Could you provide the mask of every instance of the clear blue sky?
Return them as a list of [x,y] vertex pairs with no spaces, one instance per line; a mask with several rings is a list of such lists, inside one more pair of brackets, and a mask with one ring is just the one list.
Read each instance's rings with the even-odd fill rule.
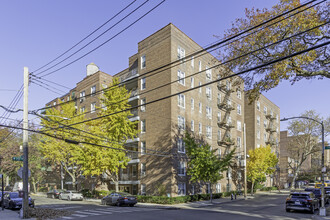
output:
[[[128,4],[131,0],[112,1],[106,0],[58,0],[54,1],[36,0],[23,1],[13,0],[2,2],[0,9],[0,26],[2,30],[0,37],[0,105],[8,106],[16,93],[12,91],[3,91],[3,89],[18,90],[23,82],[23,67],[27,66],[31,72],[53,59],[76,43]],[[110,74],[114,74],[128,67],[128,57],[137,52],[137,43],[169,23],[173,23],[202,47],[216,40],[213,35],[222,35],[226,29],[230,28],[233,21],[239,17],[243,17],[245,8],[269,8],[279,1],[269,0],[233,0],[229,1],[209,0],[200,1],[194,0],[167,0],[164,4],[106,45],[72,65],[45,78],[71,88],[86,75],[86,65],[93,62],[99,66],[100,70]],[[330,103],[328,97],[330,93],[330,79],[309,81],[303,80],[292,86],[287,81],[264,95],[281,108],[281,117],[297,116],[306,110],[314,109],[324,117],[329,116]],[[33,110],[42,107],[50,100],[58,95],[31,83],[29,101],[29,109]],[[112,36],[139,16],[161,0],[151,0],[137,14],[124,21],[120,26],[109,32],[80,53],[88,51]],[[10,115],[11,118],[22,118],[22,113]],[[286,124],[281,123],[281,130],[286,129]],[[138,5],[144,1],[138,0],[134,5]],[[17,107],[22,109],[22,99]],[[0,109],[0,117],[4,111]]]

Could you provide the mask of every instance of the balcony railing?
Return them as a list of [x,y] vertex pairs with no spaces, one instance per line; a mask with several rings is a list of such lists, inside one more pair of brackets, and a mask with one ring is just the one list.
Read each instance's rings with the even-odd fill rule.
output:
[[224,139],[219,139],[219,136],[218,139],[218,145],[221,146],[223,145],[230,146],[235,144],[233,140],[231,138],[227,137],[223,138]]
[[137,68],[135,68],[131,70],[127,73],[121,76],[120,77],[120,81],[123,82],[127,80],[136,76],[138,76],[138,72]]
[[126,156],[132,160],[138,159],[139,157],[139,156],[138,152],[134,152],[130,151],[131,152],[127,152],[126,155]]
[[218,82],[217,86],[219,90],[225,93],[230,93],[235,91],[230,88],[226,88],[228,87],[224,84],[220,82]]
[[217,102],[218,108],[226,111],[231,111],[235,109],[234,105],[233,103],[229,104],[228,104],[226,100],[223,100],[222,103],[220,99],[218,99]]
[[229,122],[222,120],[224,121],[218,121],[218,126],[223,128],[230,129],[235,127],[234,122]]
[[276,129],[272,126],[270,126],[266,128],[266,131],[272,133],[276,132]]
[[276,119],[276,117],[270,114],[267,114],[266,117],[267,119],[272,121]]

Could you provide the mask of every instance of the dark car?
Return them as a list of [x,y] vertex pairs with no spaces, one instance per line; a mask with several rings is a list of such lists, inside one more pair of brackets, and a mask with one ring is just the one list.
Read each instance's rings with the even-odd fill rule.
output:
[[319,209],[320,205],[319,206],[319,201],[315,196],[313,192],[307,191],[302,191],[300,192],[291,192],[289,196],[286,200],[286,211],[288,212],[292,210],[304,210],[309,211],[312,213],[314,213],[316,209]]
[[325,193],[330,195],[330,187],[324,187]]
[[57,198],[58,199],[61,192],[62,194],[63,190],[59,190],[53,189],[54,190],[49,190],[51,191],[47,192],[47,198],[53,198],[53,199]]
[[[22,207],[23,198],[21,197],[20,196],[19,192],[9,192],[5,194],[4,195],[3,199],[4,203],[4,207],[7,208],[11,209],[20,208]],[[34,200],[32,200],[29,196],[29,205],[30,207],[34,207]]]
[[[313,192],[316,198],[319,199],[319,202],[321,206],[321,202],[322,192],[320,188],[306,188],[305,191]],[[329,203],[330,195],[325,193],[324,197],[324,201],[326,205],[327,204]]]
[[119,206],[124,205],[128,205],[132,207],[137,203],[137,198],[134,196],[128,193],[122,192],[114,192],[109,195],[102,198],[101,203],[103,205],[115,205]]

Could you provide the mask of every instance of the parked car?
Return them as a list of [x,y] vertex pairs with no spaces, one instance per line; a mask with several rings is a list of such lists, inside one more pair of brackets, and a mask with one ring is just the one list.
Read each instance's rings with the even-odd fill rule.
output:
[[313,188],[315,187],[315,183],[310,183],[309,182],[308,187]]
[[330,197],[330,187],[329,186],[324,188],[326,194],[329,194]]
[[[3,197],[2,195],[2,191],[0,191],[0,204],[1,206],[1,202]],[[4,195],[9,192],[5,191],[4,190]]]
[[124,205],[128,205],[132,207],[137,203],[137,198],[134,196],[128,193],[122,192],[114,192],[102,198],[101,203],[103,205],[115,205],[119,206]]
[[[322,192],[320,188],[306,188],[305,191],[313,192],[316,198],[319,199],[319,203],[321,204],[321,200]],[[330,195],[329,195],[325,193],[324,201],[326,205],[327,204],[328,204],[330,199]]]
[[[21,208],[22,206],[23,198],[21,197],[20,196],[19,192],[9,192],[5,194],[4,193],[3,200],[5,209],[6,208],[13,209],[17,208]],[[34,200],[29,197],[29,205],[30,207],[34,207]]]
[[75,191],[65,191],[61,193],[60,192],[59,198],[60,200],[64,200],[62,199],[70,201],[73,200],[78,200],[82,201],[83,200],[83,196],[82,193]]
[[300,192],[291,192],[289,196],[286,200],[286,211],[288,212],[292,210],[304,210],[309,211],[314,214],[314,213],[317,208],[318,210],[320,206],[319,201],[320,200],[316,198],[313,192],[309,191],[302,191]]
[[61,192],[62,194],[63,190],[59,190],[53,189],[54,190],[49,190],[51,191],[47,192],[47,198],[51,198],[56,199],[54,198],[58,199]]

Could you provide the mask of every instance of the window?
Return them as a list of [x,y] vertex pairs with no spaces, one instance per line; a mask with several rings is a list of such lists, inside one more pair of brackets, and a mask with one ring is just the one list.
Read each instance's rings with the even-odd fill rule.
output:
[[203,103],[199,102],[199,113],[202,113],[202,104]]
[[226,89],[229,90],[231,89],[231,83],[228,79],[226,82]]
[[201,88],[202,84],[203,83],[199,82],[199,87],[200,85],[199,89],[199,93],[202,93],[202,86]]
[[277,113],[276,116],[276,121],[279,121],[279,118]]
[[91,96],[95,95],[96,91],[96,86],[95,85],[91,87]]
[[229,167],[227,171],[227,179],[231,179],[232,175],[231,176],[232,172],[232,171],[230,167]]
[[191,120],[191,131],[194,131],[194,120]]
[[141,57],[141,69],[144,69],[146,66],[146,56],[144,55],[142,56]]
[[199,134],[202,134],[202,123],[199,123]]
[[212,108],[208,106],[206,106],[206,114],[207,118],[211,119],[212,117]]
[[218,148],[217,151],[218,158],[221,158],[221,148]]
[[257,148],[260,148],[260,144],[257,144]]
[[260,139],[260,130],[257,130],[257,139]]
[[181,116],[178,116],[178,129],[180,130],[184,130],[185,128],[185,118]]
[[221,184],[219,183],[217,184],[216,185],[216,193],[221,193]]
[[240,148],[241,148],[242,144],[241,141],[241,137],[237,137],[237,147]]
[[145,112],[146,111],[146,107],[145,102],[146,104],[146,98],[142,98],[141,100],[141,104],[140,108],[141,112]]
[[241,105],[239,104],[237,104],[237,114],[240,115],[241,115]]
[[218,134],[217,139],[219,142],[221,139],[221,130],[218,130]]
[[80,92],[80,103],[82,103],[85,99],[85,91],[81,91],[83,92]]
[[267,108],[268,107],[264,106],[264,114],[267,115]]
[[80,108],[80,113],[84,113],[85,111],[85,106]]
[[181,94],[179,94],[178,97],[178,106],[182,108],[185,108],[185,95]]
[[186,195],[186,184],[181,182],[179,182],[178,185],[178,194],[179,196],[183,196]]
[[199,63],[199,71],[202,71],[202,64],[200,60]]
[[257,125],[260,125],[260,116],[257,116]]
[[212,127],[210,126],[206,126],[206,137],[210,139],[212,139]]
[[194,88],[194,79],[195,78],[191,77],[191,88]]
[[243,130],[242,129],[241,121],[237,120],[237,130],[239,131]]
[[179,60],[180,59],[181,59],[185,57],[185,51],[182,47],[178,46],[177,53],[178,51],[178,56],[177,54]]
[[141,143],[141,155],[145,155],[146,151],[146,143],[147,142],[143,141]]
[[193,112],[194,108],[194,100],[195,99],[191,98],[191,109]]
[[94,102],[95,103],[91,103],[91,113],[94,113],[96,109],[96,103]]
[[182,85],[185,85],[185,73],[183,71],[179,70],[178,71],[178,83]]
[[132,166],[132,176],[135,177],[137,176],[137,164],[133,165]]
[[191,59],[191,67],[194,68],[194,56],[192,56]]
[[145,176],[146,174],[146,164],[145,163],[141,163],[141,176]]
[[218,93],[217,97],[218,95],[217,100],[217,104],[220,104],[221,102],[221,93]]
[[70,96],[68,96],[67,99],[68,102],[70,100]]
[[141,123],[141,132],[144,133],[146,132],[146,120],[142,120]]
[[218,112],[217,115],[217,122],[221,122],[221,112]]
[[146,78],[144,77],[145,78],[141,78],[141,90],[147,89],[146,88]]
[[141,184],[141,195],[146,195],[146,184]]
[[183,153],[185,153],[185,143],[182,138],[178,138],[177,143],[178,152]]
[[237,91],[237,98],[240,99],[241,99],[241,90],[239,88]]
[[212,91],[210,87],[206,87],[206,95],[209,100],[213,99],[212,98]]
[[267,120],[264,120],[264,128],[268,127],[267,126]]
[[185,162],[181,161],[178,163],[178,175],[181,176],[185,176],[186,174],[186,169]]
[[268,140],[267,139],[267,133],[264,133],[264,141]]
[[208,69],[210,68],[207,66],[206,67],[206,80],[212,80],[212,69]]
[[261,111],[260,110],[260,102],[258,100],[256,104],[257,106],[257,110]]

